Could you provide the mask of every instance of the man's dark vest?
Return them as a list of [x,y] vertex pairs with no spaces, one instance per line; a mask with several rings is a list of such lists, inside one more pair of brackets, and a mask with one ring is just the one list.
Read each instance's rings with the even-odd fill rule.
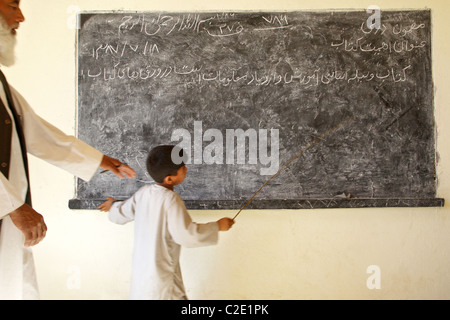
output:
[[0,101],[0,170],[8,180],[9,177],[11,152],[12,134],[12,121],[14,121],[15,127],[19,138],[22,154],[24,167],[28,183],[28,188],[25,203],[31,206],[31,198],[29,178],[28,163],[25,139],[20,119],[15,107],[9,86],[4,75],[0,69],[0,80],[3,85],[9,107],[13,116],[12,120],[1,98]]

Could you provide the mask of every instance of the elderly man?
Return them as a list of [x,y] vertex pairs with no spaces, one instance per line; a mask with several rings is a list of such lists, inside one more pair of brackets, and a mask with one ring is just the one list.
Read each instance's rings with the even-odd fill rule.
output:
[[[45,237],[47,228],[42,215],[36,212],[31,205],[27,157],[28,152],[59,167],[64,169],[85,180],[89,181],[99,167],[113,172],[122,179],[124,175],[130,178],[135,176],[134,170],[117,160],[104,155],[100,152],[72,136],[68,136],[36,115],[22,96],[13,88],[9,86],[0,70],[0,210],[0,299],[38,299],[39,296],[31,247],[37,244]],[[0,0],[0,64],[4,66],[11,66],[14,62],[14,47],[16,40],[16,31],[20,23],[24,21],[24,17],[20,9],[20,0]]]

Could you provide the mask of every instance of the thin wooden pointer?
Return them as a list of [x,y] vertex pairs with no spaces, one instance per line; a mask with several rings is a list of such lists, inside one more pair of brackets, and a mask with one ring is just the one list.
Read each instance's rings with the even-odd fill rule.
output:
[[247,202],[244,206],[242,206],[238,213],[234,216],[233,220],[235,220],[238,215],[247,207],[260,191],[271,181],[282,171],[289,166],[292,162],[298,158],[306,151],[314,145],[339,129],[344,126],[351,122],[352,122],[357,118],[353,117],[351,118],[346,120],[338,124],[338,125],[324,133],[320,136],[315,139],[303,149],[292,158],[281,168],[269,179],[264,183],[261,187]]

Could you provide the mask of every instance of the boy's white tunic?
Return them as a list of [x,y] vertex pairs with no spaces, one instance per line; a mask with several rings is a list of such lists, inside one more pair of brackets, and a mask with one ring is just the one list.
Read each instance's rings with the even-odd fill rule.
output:
[[[23,164],[19,139],[14,127],[12,139],[11,164],[9,175],[9,180],[0,172],[0,218],[2,222],[0,233],[0,299],[38,299],[39,296],[32,253],[31,248],[24,248],[25,237],[13,224],[8,214],[24,204],[28,185]],[[55,165],[87,181],[94,175],[100,164],[103,154],[90,146],[72,136],[68,136],[38,116],[34,112],[25,100],[15,89],[10,86],[16,110],[20,117],[26,142],[27,151],[35,156]],[[3,87],[0,82],[0,96],[6,107],[9,108]]]
[[219,227],[217,221],[205,224],[198,224],[193,222],[186,209],[184,202],[177,193],[161,186],[155,185],[141,187],[130,199],[123,202],[117,202],[112,205],[109,214],[109,219],[115,223],[122,224],[135,220],[134,235],[134,248],[132,266],[132,276],[130,294],[130,299],[187,299],[183,282],[179,262],[181,246],[190,247],[196,247],[216,244],[218,240]]

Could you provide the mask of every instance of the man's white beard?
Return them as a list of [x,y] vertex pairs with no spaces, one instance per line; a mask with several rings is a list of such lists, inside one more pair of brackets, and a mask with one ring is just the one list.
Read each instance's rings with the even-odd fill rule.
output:
[[11,29],[8,27],[6,22],[0,14],[0,64],[7,67],[12,66],[15,62],[15,47],[17,40],[15,36],[11,33]]

